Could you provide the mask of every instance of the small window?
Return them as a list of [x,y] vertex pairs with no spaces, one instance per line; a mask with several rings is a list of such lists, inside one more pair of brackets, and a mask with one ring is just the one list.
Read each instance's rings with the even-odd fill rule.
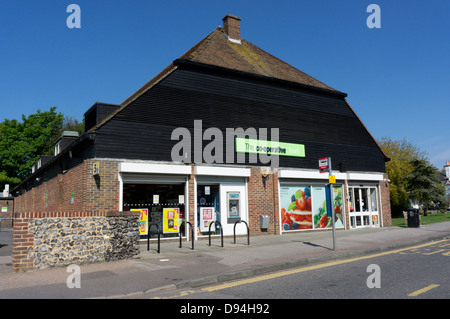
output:
[[59,154],[61,150],[60,149],[60,142],[58,142],[55,146],[55,154],[54,154],[55,156]]

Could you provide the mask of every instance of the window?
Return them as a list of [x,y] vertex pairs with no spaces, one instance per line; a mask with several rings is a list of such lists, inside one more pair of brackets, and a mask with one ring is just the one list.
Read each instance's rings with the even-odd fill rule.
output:
[[[164,216],[164,211],[173,208],[178,209],[179,220],[178,224],[180,228],[179,231],[184,234],[185,224],[182,222],[185,217],[185,183],[175,184],[132,184],[124,183],[123,188],[123,211],[129,211],[133,209],[148,209],[148,223],[156,223],[158,226],[160,231],[163,232],[164,226],[163,222],[165,217],[170,218],[169,215]],[[174,229],[173,233],[164,233],[161,238],[170,237],[178,237],[178,229]],[[150,230],[152,234],[151,238],[157,237],[155,226],[151,226]],[[166,225],[166,228],[172,226],[169,219],[169,225]],[[146,235],[141,238],[147,238]]]
[[[285,184],[280,186],[281,222],[282,231],[292,231],[308,229],[320,229],[332,227],[332,219],[327,215],[326,194],[326,186],[318,184],[304,185],[300,184],[296,185]],[[342,186],[336,184],[332,189],[332,208],[336,216],[335,225],[336,228],[344,228],[342,197]]]

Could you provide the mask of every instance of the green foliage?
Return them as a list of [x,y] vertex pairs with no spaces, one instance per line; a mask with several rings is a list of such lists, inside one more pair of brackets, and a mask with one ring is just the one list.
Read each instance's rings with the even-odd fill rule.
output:
[[409,192],[411,197],[419,201],[419,205],[423,206],[425,215],[426,215],[430,204],[446,203],[445,194],[445,189],[441,184],[439,178],[437,177],[439,172],[437,168],[430,164],[428,160],[424,159],[415,159],[410,162],[414,169],[407,175],[405,177],[407,184],[407,189]]
[[36,114],[32,114],[27,117],[22,114],[22,122],[5,119],[0,126],[0,188],[7,184],[16,185],[30,173],[32,165],[41,155],[48,155],[53,153],[53,146],[57,139],[63,123],[63,114],[55,112],[56,107],[52,107],[49,111],[41,112],[39,109]]
[[413,171],[414,167],[411,162],[416,159],[425,159],[425,152],[420,151],[418,147],[404,139],[396,141],[388,137],[383,137],[378,143],[386,155],[391,160],[385,165],[390,181],[390,195],[392,215],[395,216],[402,216],[402,212],[408,208],[410,204],[405,177]]

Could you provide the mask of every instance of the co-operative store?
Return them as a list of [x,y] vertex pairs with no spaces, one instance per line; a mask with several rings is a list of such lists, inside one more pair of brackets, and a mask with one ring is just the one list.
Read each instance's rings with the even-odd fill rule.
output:
[[[163,164],[122,162],[119,166],[122,193],[120,207],[125,210],[147,206],[151,221],[164,222],[164,205],[177,208],[183,219],[190,221],[196,229],[196,236],[206,236],[211,219],[220,221],[225,235],[233,235],[235,221],[240,219],[248,222],[252,234],[281,234],[287,232],[329,228],[331,224],[325,210],[325,186],[328,182],[328,174],[319,173],[318,158],[331,157],[336,183],[333,187],[333,208],[337,216],[336,227],[344,229],[390,225],[389,183],[383,166],[387,158],[345,99],[346,95],[305,74],[241,38],[239,18],[228,15],[224,19],[224,29],[220,26],[122,104],[120,109],[111,119],[93,130],[103,130],[107,126],[121,128],[115,121],[136,121],[143,125],[151,122],[159,126],[148,126],[148,133],[161,138],[149,144],[158,148],[160,154],[141,155],[139,159],[161,160]],[[278,147],[290,150],[272,154],[279,155],[277,165],[267,173],[268,164],[258,157],[255,163],[250,155],[262,156],[268,153],[246,149],[240,143],[244,138],[248,144],[265,145],[271,128],[279,128]],[[236,133],[238,128],[243,128],[244,133],[266,128],[268,132],[251,137],[237,134],[230,137],[230,131]],[[186,136],[175,130],[186,129],[191,140],[190,148],[179,148],[180,142]],[[234,142],[232,157],[227,153],[229,140]],[[199,158],[194,154],[199,142],[201,146]],[[214,154],[209,162],[200,155]],[[245,228],[238,226],[237,232],[245,233]],[[128,136],[128,143],[133,143],[133,136]],[[243,162],[238,159],[243,153],[245,157]],[[130,146],[128,154],[137,149]],[[195,125],[201,120],[201,128]]]
[[[333,187],[332,205],[337,217],[336,226],[340,229],[390,226],[389,186],[384,164],[388,160],[374,139],[345,99],[347,94],[332,88],[269,54],[240,37],[240,18],[228,15],[223,18],[224,26],[216,29],[120,104],[96,103],[85,112],[85,133],[69,143],[13,190],[16,197],[15,214],[39,213],[52,215],[104,212],[124,215],[133,210],[140,212],[141,222],[156,223],[166,238],[176,237],[180,231],[185,238],[190,236],[186,229],[187,220],[194,227],[196,239],[206,235],[212,220],[219,221],[224,235],[233,235],[235,221],[242,220],[248,224],[251,235],[279,234],[330,228],[330,221],[324,209],[325,187],[328,183],[328,174],[319,172],[318,159],[331,157],[336,182]],[[246,230],[242,222],[236,229],[237,234],[245,234]],[[274,156],[270,162],[263,156]],[[266,144],[271,140],[279,143]]]

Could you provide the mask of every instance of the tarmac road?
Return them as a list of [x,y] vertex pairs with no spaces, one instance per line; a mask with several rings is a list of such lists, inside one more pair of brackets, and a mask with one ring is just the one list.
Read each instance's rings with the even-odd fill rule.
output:
[[[337,251],[333,250],[332,234],[328,231],[314,232],[303,232],[281,235],[251,237],[250,247],[245,238],[238,238],[238,244],[232,244],[232,238],[224,238],[224,248],[220,247],[220,239],[213,238],[212,245],[208,247],[206,239],[195,242],[195,250],[190,249],[190,243],[184,243],[182,248],[178,248],[178,242],[161,242],[161,254],[155,252],[156,245],[152,243],[150,252],[146,252],[146,245],[142,245],[140,259],[85,265],[81,265],[79,275],[80,288],[69,288],[68,283],[76,273],[64,267],[53,269],[36,270],[22,273],[12,273],[10,265],[11,261],[11,244],[0,247],[0,298],[20,299],[35,298],[54,298],[58,299],[75,298],[139,298],[147,294],[201,287],[238,280],[309,265],[314,265],[335,260],[340,260],[407,247],[450,237],[450,221],[416,228],[402,228],[394,227],[361,229],[336,232]],[[5,243],[7,234],[3,229],[0,233],[0,245]]]
[[354,299],[409,299],[413,298],[450,299],[450,279],[448,275],[448,265],[450,258],[450,239],[444,239],[414,246],[365,256],[326,262],[310,266],[300,267],[230,282],[192,289],[177,290],[143,295],[142,298],[197,299],[255,299],[260,301],[266,299]]

